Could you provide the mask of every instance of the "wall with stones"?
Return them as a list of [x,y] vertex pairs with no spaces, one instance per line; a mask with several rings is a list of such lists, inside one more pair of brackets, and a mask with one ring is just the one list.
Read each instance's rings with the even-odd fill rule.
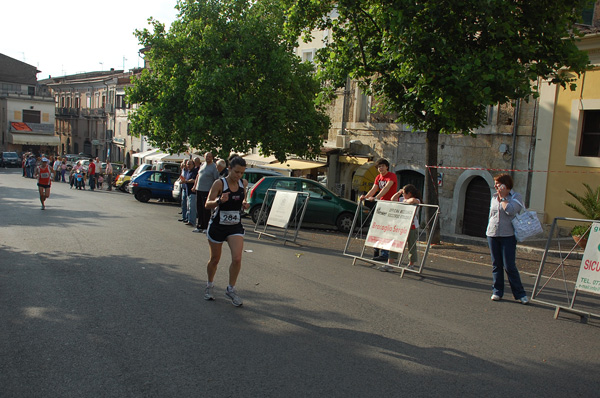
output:
[[[518,123],[516,131],[516,141],[513,149],[513,137],[515,113],[514,104],[507,104],[490,109],[489,123],[470,135],[454,134],[440,136],[438,151],[438,166],[445,167],[493,169],[512,169],[524,170],[528,169],[535,142],[531,135],[535,132],[534,121],[537,101],[532,100],[528,102],[522,101],[519,105]],[[380,123],[385,117],[374,112],[367,115],[367,121],[347,120],[346,131],[350,145],[343,151],[347,154],[370,157],[374,160],[383,157],[390,161],[392,171],[412,170],[423,174],[424,178],[429,178],[425,162],[425,134],[421,132],[412,132],[409,127],[400,123]],[[461,178],[467,172],[473,176],[480,176],[489,181],[490,177],[505,171],[449,169],[439,168],[439,172],[443,173],[442,186],[438,187],[442,232],[457,233],[462,223],[455,213],[463,214],[458,209],[464,208],[464,203],[457,203],[459,199],[455,193],[462,187],[456,187],[457,181],[467,184],[472,180]],[[341,89],[338,99],[330,106],[332,125],[328,139],[334,142],[341,129],[343,96]],[[515,190],[521,192],[526,200],[529,181],[528,172],[512,172],[515,183]],[[352,187],[352,176],[358,165],[340,164],[339,182],[347,187]],[[357,104],[354,85],[345,103],[349,107],[348,118],[361,113],[354,110]],[[352,195],[349,189],[345,189],[345,197],[357,197],[360,191]],[[501,152],[501,148],[505,148],[506,152]]]

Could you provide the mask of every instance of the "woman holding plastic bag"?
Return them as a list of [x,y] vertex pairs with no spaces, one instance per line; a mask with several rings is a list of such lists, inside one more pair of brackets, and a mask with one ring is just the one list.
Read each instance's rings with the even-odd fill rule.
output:
[[513,181],[511,176],[507,174],[502,174],[494,177],[495,183],[494,187],[496,191],[493,195],[491,201],[488,225],[486,233],[491,254],[493,282],[493,290],[491,298],[494,301],[500,301],[504,294],[504,271],[506,272],[514,298],[524,304],[528,304],[529,302],[522,284],[519,272],[516,266],[516,246],[517,242],[511,221],[521,210],[522,196],[513,190]]

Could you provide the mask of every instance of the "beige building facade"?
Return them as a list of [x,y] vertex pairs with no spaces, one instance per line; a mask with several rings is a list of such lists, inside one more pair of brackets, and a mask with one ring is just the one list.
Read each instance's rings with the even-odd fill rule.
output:
[[54,126],[55,119],[53,98],[38,83],[36,75],[40,72],[35,67],[7,56],[0,54],[0,150],[10,152],[31,152],[37,155],[46,154],[51,155],[56,153],[59,141],[55,135]]

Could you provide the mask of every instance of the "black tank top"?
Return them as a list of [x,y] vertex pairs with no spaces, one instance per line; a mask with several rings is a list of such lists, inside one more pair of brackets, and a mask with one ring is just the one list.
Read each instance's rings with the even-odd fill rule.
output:
[[240,213],[245,195],[245,189],[242,180],[237,181],[239,185],[237,192],[232,192],[227,182],[226,178],[221,178],[223,185],[223,193],[229,192],[229,198],[226,202],[222,202],[216,209],[212,216],[213,222],[214,222],[220,225],[236,225],[241,223],[241,217]]

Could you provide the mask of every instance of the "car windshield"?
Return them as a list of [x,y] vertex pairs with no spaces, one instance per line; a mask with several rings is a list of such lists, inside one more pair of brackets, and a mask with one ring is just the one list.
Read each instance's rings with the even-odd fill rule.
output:
[[18,158],[18,155],[14,152],[4,152],[3,155],[6,158]]

